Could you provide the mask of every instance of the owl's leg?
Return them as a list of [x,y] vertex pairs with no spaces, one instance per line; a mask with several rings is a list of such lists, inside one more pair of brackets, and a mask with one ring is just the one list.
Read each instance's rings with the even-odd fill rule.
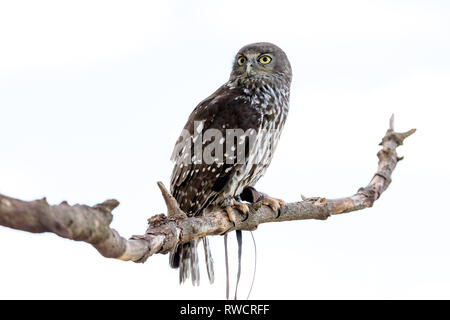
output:
[[252,187],[246,187],[241,195],[242,199],[248,201],[252,203],[259,203],[263,205],[269,206],[273,211],[277,213],[277,218],[280,217],[281,213],[287,211],[288,207],[284,201],[280,199],[270,197],[263,193],[258,191]]
[[247,204],[244,203],[239,200],[241,199],[237,200],[233,198],[227,198],[222,201],[221,206],[227,213],[229,220],[234,223],[235,225],[238,220],[239,213],[244,216],[242,220],[240,221],[245,221],[248,217],[250,210]]

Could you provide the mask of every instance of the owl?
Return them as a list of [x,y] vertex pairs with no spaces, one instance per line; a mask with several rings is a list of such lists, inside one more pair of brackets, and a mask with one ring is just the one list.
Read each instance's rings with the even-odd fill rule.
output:
[[[190,216],[197,216],[217,208],[223,208],[234,222],[236,218],[235,209],[245,217],[249,212],[249,208],[239,197],[246,188],[253,187],[265,172],[271,161],[288,114],[291,78],[292,74],[290,63],[284,51],[274,44],[263,42],[246,45],[240,49],[234,59],[229,80],[208,97],[198,104],[191,114],[175,146],[172,159],[175,163],[171,178],[171,192],[179,204],[181,209]],[[199,285],[199,275],[197,247],[197,240],[178,245],[170,255],[170,266],[179,269],[180,283],[185,281],[190,276],[194,285]],[[205,252],[206,264],[210,283],[214,281],[213,265],[207,237],[202,239]],[[284,204],[281,200],[265,197],[263,203],[270,206],[275,210]]]

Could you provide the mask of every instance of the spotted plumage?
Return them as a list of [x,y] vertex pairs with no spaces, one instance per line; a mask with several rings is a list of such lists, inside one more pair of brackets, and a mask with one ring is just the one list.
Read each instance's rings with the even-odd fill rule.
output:
[[[243,47],[236,55],[229,80],[215,92],[199,104],[191,114],[177,143],[172,157],[175,163],[171,179],[171,192],[180,205],[181,209],[189,215],[194,216],[216,207],[232,204],[234,200],[246,187],[253,186],[265,172],[271,161],[288,113],[291,76],[291,67],[286,55],[281,49],[271,43],[255,43]],[[184,281],[190,275],[194,284],[199,284],[198,259],[196,248],[196,241],[178,246],[170,257],[171,267],[180,268],[180,282]],[[203,238],[209,277],[213,282],[212,260],[207,239]],[[248,135],[232,136],[233,130],[240,130]],[[207,146],[223,147],[223,154],[218,148],[209,150]],[[213,161],[208,161],[207,154]]]

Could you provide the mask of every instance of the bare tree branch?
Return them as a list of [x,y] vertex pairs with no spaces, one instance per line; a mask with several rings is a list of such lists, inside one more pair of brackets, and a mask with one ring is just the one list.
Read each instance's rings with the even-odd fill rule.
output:
[[184,243],[194,239],[206,236],[223,234],[235,230],[254,230],[261,223],[309,219],[316,219],[325,220],[331,215],[349,212],[371,207],[390,184],[392,173],[400,159],[397,155],[396,148],[402,144],[405,138],[414,133],[415,128],[403,133],[394,132],[393,124],[394,120],[392,115],[390,122],[390,126],[380,144],[382,148],[378,153],[378,169],[371,181],[366,187],[359,189],[357,193],[351,196],[337,199],[313,198],[304,198],[299,202],[288,203],[286,211],[278,219],[271,208],[258,202],[251,206],[252,214],[244,221],[233,224],[224,211],[215,211],[200,217],[188,217],[179,207],[176,201],[169,193],[161,182],[157,182],[167,206],[167,215],[161,214],[154,216],[148,220],[149,225],[145,235],[136,235],[128,240],[120,236],[118,232],[110,227],[112,219],[112,210],[120,204],[117,200],[109,200],[92,207],[85,205],[78,205],[71,206],[64,202],[58,205],[49,205],[45,199],[27,202],[11,198],[0,194],[0,225],[16,229],[35,233],[52,232],[64,238],[90,243],[105,257],[144,263],[148,257],[156,253],[166,253],[172,250],[178,243]]

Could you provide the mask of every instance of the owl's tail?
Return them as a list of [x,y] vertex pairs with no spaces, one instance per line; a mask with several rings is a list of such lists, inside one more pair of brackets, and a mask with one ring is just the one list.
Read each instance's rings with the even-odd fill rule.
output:
[[[198,240],[192,240],[190,242],[178,245],[170,254],[169,262],[172,268],[179,268],[179,278],[180,284],[184,282],[190,275],[193,285],[199,285],[200,279],[200,274],[199,269],[197,248]],[[208,238],[204,237],[202,239],[205,252],[205,258],[207,269],[207,271],[210,283],[214,283],[214,278],[213,261],[210,250]]]

